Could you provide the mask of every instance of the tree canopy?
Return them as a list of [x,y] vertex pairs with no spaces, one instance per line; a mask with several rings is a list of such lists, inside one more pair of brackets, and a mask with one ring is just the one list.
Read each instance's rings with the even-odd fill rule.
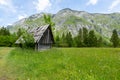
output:
[[119,39],[118,34],[116,30],[117,29],[114,29],[110,40],[112,43],[113,47],[118,47],[119,45]]
[[48,15],[44,14],[44,19],[45,23],[51,25],[49,26],[54,26],[55,24],[52,20],[52,19],[51,15]]

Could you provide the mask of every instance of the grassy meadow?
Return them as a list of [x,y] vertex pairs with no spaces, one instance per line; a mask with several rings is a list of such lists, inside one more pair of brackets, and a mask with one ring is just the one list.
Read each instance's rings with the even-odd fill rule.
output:
[[37,52],[38,51],[28,50],[23,50],[18,48],[12,49],[14,48],[0,48],[0,80],[120,80],[120,49],[118,48],[53,48],[49,50]]

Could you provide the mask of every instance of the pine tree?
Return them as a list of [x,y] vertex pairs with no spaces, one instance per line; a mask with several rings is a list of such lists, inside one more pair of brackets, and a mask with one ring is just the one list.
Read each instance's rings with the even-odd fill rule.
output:
[[65,43],[66,41],[66,37],[64,33],[63,33],[61,37],[61,43]]
[[84,47],[87,47],[88,45],[88,32],[87,28],[83,28],[83,41]]
[[73,41],[72,36],[70,32],[68,32],[66,36],[66,42],[68,45],[68,47],[72,47],[73,43]]
[[56,42],[55,42],[57,47],[61,46],[60,45],[60,37],[58,36],[56,36]]
[[60,38],[60,46],[62,47],[66,47],[67,45],[66,36],[63,32],[62,35]]
[[112,43],[113,47],[118,47],[119,43],[119,39],[116,29],[114,29],[110,40]]
[[74,38],[75,42],[77,47],[82,47],[83,45],[83,36],[82,29],[79,29],[78,35]]
[[103,41],[102,37],[98,37],[100,38],[97,40],[97,47],[102,47],[103,45]]
[[88,41],[88,47],[97,47],[97,38],[94,32],[94,30],[92,30],[89,32]]

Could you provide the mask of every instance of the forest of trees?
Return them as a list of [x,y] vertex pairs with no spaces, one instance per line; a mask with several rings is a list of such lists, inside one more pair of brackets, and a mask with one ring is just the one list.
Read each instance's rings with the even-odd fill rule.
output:
[[[25,48],[27,48],[32,47],[33,49],[34,43],[33,37],[30,33],[29,35],[26,30],[22,29],[17,29],[19,30],[15,33],[10,34],[12,33],[10,33],[9,29],[8,29],[4,27],[0,28],[0,47],[7,47],[20,46],[21,48],[21,46]],[[21,41],[21,45],[22,46],[18,45],[15,44],[16,40],[22,35],[25,42],[26,43],[22,42]]]
[[[71,33],[71,32],[66,33],[62,33],[62,35],[54,36],[55,42],[56,43],[52,46],[59,47],[120,47],[120,43],[119,45],[120,39],[116,30],[114,29],[111,36],[110,40],[109,40],[111,43],[106,42],[103,38],[103,37],[99,35],[100,36],[96,35],[96,34],[94,30],[88,30],[87,28],[83,28],[81,29],[80,29],[76,37],[75,35],[74,38]],[[22,36],[24,40],[24,42],[22,42],[22,46],[25,47],[34,47],[34,42],[33,35],[29,34],[26,30],[22,29],[17,29],[19,30],[15,33],[10,34],[12,33],[10,33],[9,29],[8,29],[4,27],[0,27],[0,46],[5,46],[9,47],[16,46],[15,43],[18,38],[22,35]],[[50,24],[52,28],[53,30],[54,28],[52,27],[56,24],[52,21],[51,15],[48,15],[44,14],[44,20],[46,24]]]
[[15,40],[16,42],[17,36],[15,34],[11,34],[7,28],[3,27],[1,28],[0,29],[0,46],[5,46],[9,47],[14,46]]
[[110,39],[111,45],[109,42],[109,44],[105,41],[104,40],[102,37],[102,36],[99,35],[99,36],[96,35],[94,30],[91,30],[89,31],[85,28],[81,28],[83,29],[80,29],[77,36],[76,37],[72,37],[72,34],[69,32],[65,35],[63,32],[62,36],[56,36],[56,42],[55,46],[60,47],[113,47],[111,46],[115,47],[119,47],[120,46],[119,43],[120,40],[116,30],[113,30],[113,31],[112,35]]
[[[113,32],[110,39],[111,43],[111,45],[106,45],[107,43],[103,40],[102,36],[99,35],[99,36],[96,35],[94,30],[90,30],[90,31],[85,28],[81,28],[83,29],[80,29],[77,35],[78,36],[73,37],[71,33],[70,32],[66,33],[63,33],[60,37],[60,35],[53,38],[55,38],[55,42],[54,46],[57,47],[118,47],[120,46],[119,44],[120,40],[118,34],[116,30],[113,30]],[[22,34],[25,41],[27,43],[22,45],[29,47],[30,46],[32,46],[33,48],[34,44],[35,43],[31,43],[34,42],[33,38],[30,37],[34,37],[33,36],[26,33],[25,30],[19,29],[18,30],[16,33],[11,34],[9,30],[7,28],[3,27],[1,28],[0,29],[0,46],[5,46],[9,47],[16,46],[15,43],[16,39],[17,40]]]

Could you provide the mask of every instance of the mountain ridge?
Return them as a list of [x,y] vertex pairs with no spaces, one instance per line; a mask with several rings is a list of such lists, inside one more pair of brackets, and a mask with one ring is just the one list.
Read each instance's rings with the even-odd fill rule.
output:
[[[73,36],[76,36],[80,28],[86,27],[89,30],[93,29],[94,30],[99,34],[105,37],[110,38],[111,34],[113,29],[117,29],[117,30],[120,35],[120,13],[100,14],[102,13],[89,13],[85,11],[81,11],[73,10],[68,8],[64,8],[66,9],[63,9],[57,12],[56,14],[46,13],[44,14],[50,14],[52,17],[53,23],[54,21],[56,25],[54,27],[55,29],[53,31],[54,35],[61,35],[63,33],[71,32]],[[26,28],[27,30],[27,27],[36,27],[36,25],[38,26],[45,25],[44,19],[43,17],[44,13],[38,13],[40,14],[35,14],[21,20],[16,22],[9,28],[11,32],[15,32],[17,30],[15,29],[22,28]]]

